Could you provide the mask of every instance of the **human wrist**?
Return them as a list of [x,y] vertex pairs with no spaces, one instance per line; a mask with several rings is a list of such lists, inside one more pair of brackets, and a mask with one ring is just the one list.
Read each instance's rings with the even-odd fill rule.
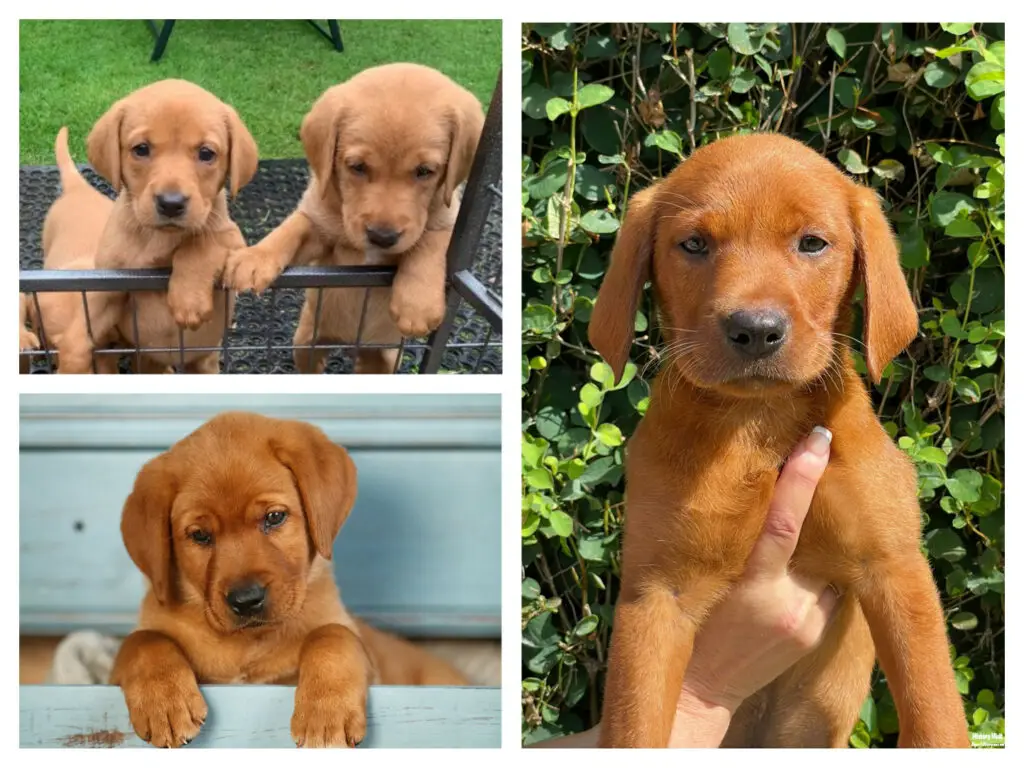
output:
[[724,738],[730,724],[734,709],[726,703],[717,701],[701,693],[699,687],[684,683],[677,705],[670,738],[670,746],[681,748],[717,748]]

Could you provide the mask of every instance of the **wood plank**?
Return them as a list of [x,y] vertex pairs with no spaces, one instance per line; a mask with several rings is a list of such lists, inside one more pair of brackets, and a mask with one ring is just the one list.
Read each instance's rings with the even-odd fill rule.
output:
[[[500,746],[500,689],[491,688],[387,687],[372,687],[369,698],[367,737],[362,747],[461,747],[496,748]],[[109,686],[21,686],[20,691],[20,747],[146,747],[133,733],[120,688]],[[233,747],[283,748],[294,747],[289,730],[296,689],[284,686],[202,686],[210,713],[202,731],[188,748]]]
[[330,438],[349,448],[462,447],[500,449],[500,398],[496,395],[305,395],[212,394],[200,395],[52,395],[26,394],[21,396],[20,436],[22,448],[149,448],[161,451],[218,413],[229,410],[247,410],[277,418],[305,420],[323,429]]

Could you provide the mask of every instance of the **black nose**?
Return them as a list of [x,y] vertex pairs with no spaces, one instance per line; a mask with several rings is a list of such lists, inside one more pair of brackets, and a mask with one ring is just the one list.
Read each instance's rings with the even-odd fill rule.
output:
[[760,358],[767,357],[777,352],[783,345],[787,336],[790,324],[789,318],[781,311],[770,309],[736,311],[723,320],[724,331],[731,345],[738,351],[751,358]]
[[372,245],[383,248],[388,248],[392,246],[399,240],[401,233],[391,228],[368,226],[366,230],[367,239]]
[[162,216],[168,218],[177,218],[184,214],[187,208],[189,198],[179,193],[169,193],[156,196],[155,201],[156,210]]
[[233,612],[240,617],[251,617],[260,613],[265,606],[266,588],[256,582],[246,582],[236,586],[229,591],[226,597],[226,601]]

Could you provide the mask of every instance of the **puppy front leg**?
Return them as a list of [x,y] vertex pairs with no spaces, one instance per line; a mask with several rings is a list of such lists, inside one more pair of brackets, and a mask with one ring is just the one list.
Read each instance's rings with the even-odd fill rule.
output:
[[207,715],[207,706],[199,690],[196,675],[180,647],[169,637],[159,632],[140,630],[130,634],[121,645],[112,670],[110,682],[121,687],[124,694],[132,726],[139,737],[156,747],[178,747],[189,743],[199,732]]
[[251,290],[258,294],[266,290],[277,278],[285,268],[296,261],[301,262],[313,257],[318,244],[311,220],[299,211],[295,211],[255,246],[238,248],[230,253],[224,277],[225,285],[239,292]]
[[435,330],[441,323],[445,314],[446,253],[452,234],[450,230],[438,231],[424,231],[419,243],[402,256],[392,286],[389,310],[391,317],[404,337],[421,337]]
[[214,312],[214,295],[215,285],[222,276],[228,251],[226,247],[210,239],[198,238],[193,241],[182,245],[175,252],[172,259],[172,271],[168,286],[167,303],[175,322],[182,328],[194,330],[209,322]]
[[300,652],[298,680],[291,729],[292,736],[299,747],[354,747],[362,741],[366,732],[366,705],[372,665],[361,640],[351,629],[338,624],[331,624],[316,629],[307,636]]
[[943,613],[929,567],[923,555],[915,549],[891,554],[867,567],[857,595],[869,624],[878,657],[896,704],[900,727],[899,747],[970,747],[963,704],[957,689],[949,654]]
[[689,663],[698,626],[690,616],[703,614],[686,609],[686,604],[700,602],[700,593],[709,594],[702,589],[679,591],[665,584],[652,584],[621,597],[616,607],[599,743],[600,747],[668,747],[673,720],[686,669]]

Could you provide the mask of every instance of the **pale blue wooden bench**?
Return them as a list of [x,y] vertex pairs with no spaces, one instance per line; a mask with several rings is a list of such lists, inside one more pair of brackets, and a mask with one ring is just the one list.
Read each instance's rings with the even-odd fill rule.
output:
[[[243,410],[312,422],[349,450],[359,470],[359,498],[335,546],[336,574],[347,609],[378,626],[411,637],[500,639],[500,405],[498,396],[258,395],[23,395],[21,399],[20,450],[20,625],[22,635],[61,635],[83,628],[120,636],[131,630],[145,584],[124,550],[119,531],[120,509],[141,464],[222,410]],[[500,747],[499,688],[374,687],[370,695],[367,746]],[[137,746],[119,689],[108,686],[22,686],[20,693],[20,742],[23,747],[84,746]],[[281,686],[210,686],[203,689],[212,713],[194,746],[288,747],[294,689]]]

